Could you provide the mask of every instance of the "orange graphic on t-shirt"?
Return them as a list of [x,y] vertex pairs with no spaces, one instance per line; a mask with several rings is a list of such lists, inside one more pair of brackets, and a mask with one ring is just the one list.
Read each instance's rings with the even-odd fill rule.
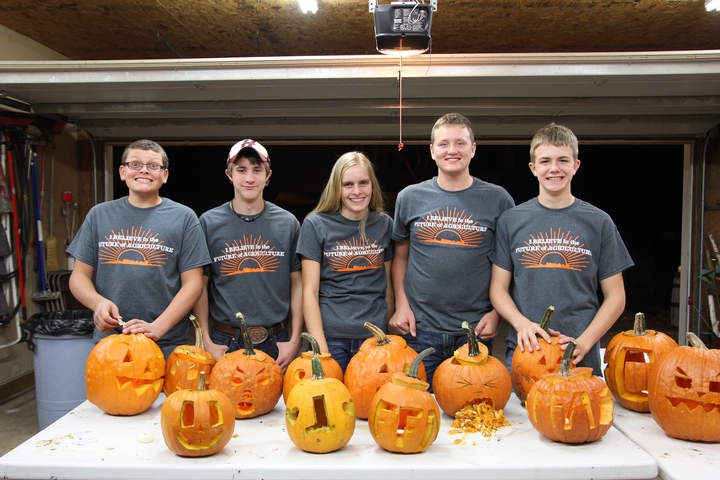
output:
[[444,212],[438,211],[423,217],[416,234],[419,240],[426,243],[438,243],[457,246],[462,246],[477,247],[482,243],[483,235],[477,221],[472,221],[472,215],[466,215],[464,210],[458,213],[456,209],[451,210],[448,207]]
[[270,273],[275,272],[278,267],[280,262],[275,254],[275,247],[269,247],[269,241],[263,242],[261,236],[256,239],[251,236],[243,236],[242,241],[235,240],[232,245],[227,244],[222,254],[228,257],[223,259],[220,268],[220,275],[227,276],[251,273]]
[[377,241],[364,241],[353,238],[351,242],[345,241],[341,245],[338,241],[337,244],[327,256],[329,265],[332,270],[338,272],[347,272],[358,271],[381,268],[383,265],[383,250],[376,245]]
[[151,229],[144,232],[142,228],[133,227],[127,231],[122,229],[117,232],[113,230],[110,235],[105,236],[105,242],[101,242],[99,246],[99,261],[103,264],[125,264],[142,266],[161,267],[167,262],[167,250],[164,246],[164,241],[157,240],[158,234],[151,234]]
[[590,261],[586,258],[592,254],[578,240],[578,236],[572,238],[570,231],[563,233],[560,228],[555,231],[551,228],[549,234],[541,234],[537,237],[531,235],[531,239],[524,242],[526,246],[522,248],[522,253],[518,261],[526,268],[546,268],[565,269],[579,271],[583,270]]

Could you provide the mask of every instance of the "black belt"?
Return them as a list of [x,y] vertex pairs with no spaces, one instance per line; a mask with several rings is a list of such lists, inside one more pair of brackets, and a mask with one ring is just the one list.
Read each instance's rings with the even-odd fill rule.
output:
[[[254,345],[260,344],[272,336],[275,336],[284,330],[288,323],[288,319],[286,319],[281,322],[271,327],[253,326],[248,326],[248,332]],[[213,321],[212,328],[216,331],[240,338],[242,336],[239,328],[235,328],[216,321]]]

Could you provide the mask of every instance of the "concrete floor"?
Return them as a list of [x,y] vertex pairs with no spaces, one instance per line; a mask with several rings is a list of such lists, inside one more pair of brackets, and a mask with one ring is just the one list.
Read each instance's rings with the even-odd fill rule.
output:
[[0,456],[4,455],[17,446],[21,444],[39,432],[36,397],[34,388],[0,404]]

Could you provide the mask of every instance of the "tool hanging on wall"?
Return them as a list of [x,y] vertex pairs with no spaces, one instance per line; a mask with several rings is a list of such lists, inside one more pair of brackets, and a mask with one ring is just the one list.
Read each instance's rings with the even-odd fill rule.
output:
[[13,231],[14,251],[16,258],[19,299],[19,303],[23,320],[27,319],[26,307],[25,286],[24,259],[25,244],[22,240],[21,235],[21,222],[18,204],[18,191],[15,180],[15,171],[16,167],[14,162],[12,149],[7,149],[7,167],[11,194]]
[[43,240],[43,230],[41,216],[41,210],[40,195],[38,179],[37,156],[36,152],[30,149],[29,155],[30,157],[31,177],[36,228],[36,253],[38,260],[38,273],[40,281],[41,291],[35,292],[31,295],[31,299],[37,301],[42,301],[55,300],[60,296],[59,292],[52,291],[47,288],[47,280],[45,270],[45,262]]
[[73,200],[73,194],[69,191],[65,191],[62,196],[62,198],[65,203],[62,209],[62,214],[64,219],[66,230],[66,238],[65,242],[66,248],[69,246],[72,240],[72,233],[70,225],[69,214],[69,209],[70,205]]
[[54,151],[51,155],[50,176],[50,205],[49,234],[45,240],[46,254],[46,268],[48,272],[59,270],[59,264],[57,254],[57,240],[54,234],[54,176],[55,158]]

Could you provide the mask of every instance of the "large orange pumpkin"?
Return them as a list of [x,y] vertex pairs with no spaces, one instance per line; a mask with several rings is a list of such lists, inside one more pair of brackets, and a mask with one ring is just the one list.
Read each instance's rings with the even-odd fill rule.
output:
[[486,346],[478,341],[473,329],[467,322],[463,322],[462,327],[467,333],[469,342],[454,352],[454,356],[443,361],[437,368],[434,375],[432,385],[436,400],[443,411],[452,417],[464,406],[481,403],[488,403],[497,410],[504,408],[508,401],[512,391],[511,376],[503,362],[490,355]]
[[604,360],[607,364],[604,373],[605,379],[609,388],[617,402],[624,407],[639,412],[649,412],[648,399],[648,379],[652,366],[667,353],[678,346],[677,342],[664,333],[653,330],[646,330],[645,315],[640,312],[635,315],[634,329],[621,332],[614,336],[607,345],[605,352]]
[[235,427],[234,408],[228,397],[219,390],[206,390],[205,372],[201,370],[198,380],[198,387],[194,389],[182,389],[176,391],[166,398],[161,408],[161,427],[164,440],[169,449],[178,455],[188,457],[209,456],[221,450],[231,440]]
[[239,312],[235,315],[238,320],[243,337],[244,349],[225,354],[214,366],[210,375],[210,388],[222,391],[229,397],[235,408],[235,418],[239,419],[256,417],[270,412],[276,405],[282,392],[282,370],[273,357],[259,350],[254,349],[243,315]]
[[312,358],[317,357],[321,363],[325,377],[335,378],[342,382],[343,380],[343,374],[342,369],[336,360],[328,353],[321,353],[316,339],[305,332],[301,332],[301,336],[307,340],[311,348],[310,351],[304,352],[290,363],[286,369],[283,381],[283,398],[287,399],[291,389],[301,380],[312,376]]
[[[513,389],[521,404],[525,402],[527,394],[534,383],[548,373],[558,373],[563,355],[563,351],[559,342],[559,336],[552,336],[549,344],[543,339],[539,350],[528,351],[528,349],[520,350],[519,346],[515,349],[511,365],[511,376]],[[541,321],[540,325],[545,331],[549,331],[549,325],[554,312],[554,306],[549,306]]]
[[565,351],[559,372],[548,374],[534,383],[527,395],[526,406],[528,417],[534,428],[545,437],[553,441],[572,444],[589,443],[597,440],[604,436],[612,425],[614,410],[613,398],[602,378],[593,375],[591,367],[579,367],[571,368],[572,355],[576,344],[571,341]]
[[402,453],[423,453],[434,441],[437,437],[440,425],[440,410],[432,394],[428,392],[429,384],[418,377],[418,369],[424,357],[434,352],[434,348],[430,347],[419,354],[412,363],[407,373],[397,372],[392,374],[391,381],[382,385],[375,394],[370,405],[368,423],[372,438],[382,448],[391,452]]
[[163,353],[156,343],[143,334],[115,334],[105,337],[92,348],[86,363],[86,385],[87,399],[106,413],[113,415],[134,415],[144,412],[155,402],[163,388],[163,379],[165,371],[165,361]]
[[[358,351],[351,359],[345,371],[344,382],[351,394],[355,405],[356,416],[361,419],[367,419],[371,402],[374,395],[381,386],[390,381],[393,373],[399,372],[408,373],[411,364],[417,355],[416,351],[407,345],[406,341],[398,335],[386,335],[380,328],[366,321],[364,327],[374,335],[362,343]],[[422,380],[426,379],[425,367],[421,364],[419,368],[418,374]]]
[[651,370],[648,385],[648,402],[651,414],[657,423],[669,436],[680,439],[707,442],[720,442],[720,350],[707,348],[701,340],[692,332],[688,332],[686,336],[690,346],[680,346],[667,353]]
[[348,443],[354,432],[356,421],[353,400],[345,385],[337,378],[325,377],[320,358],[315,356],[311,358],[312,368],[312,375],[299,381],[286,397],[286,430],[293,443],[302,450],[313,453],[328,453],[339,449]]
[[166,363],[166,368],[163,392],[168,396],[177,390],[188,389],[198,389],[201,371],[209,375],[216,361],[213,355],[204,350],[204,345],[202,328],[194,315],[190,315],[190,320],[194,328],[195,336],[195,345],[184,345],[176,347],[172,353],[168,356]]

